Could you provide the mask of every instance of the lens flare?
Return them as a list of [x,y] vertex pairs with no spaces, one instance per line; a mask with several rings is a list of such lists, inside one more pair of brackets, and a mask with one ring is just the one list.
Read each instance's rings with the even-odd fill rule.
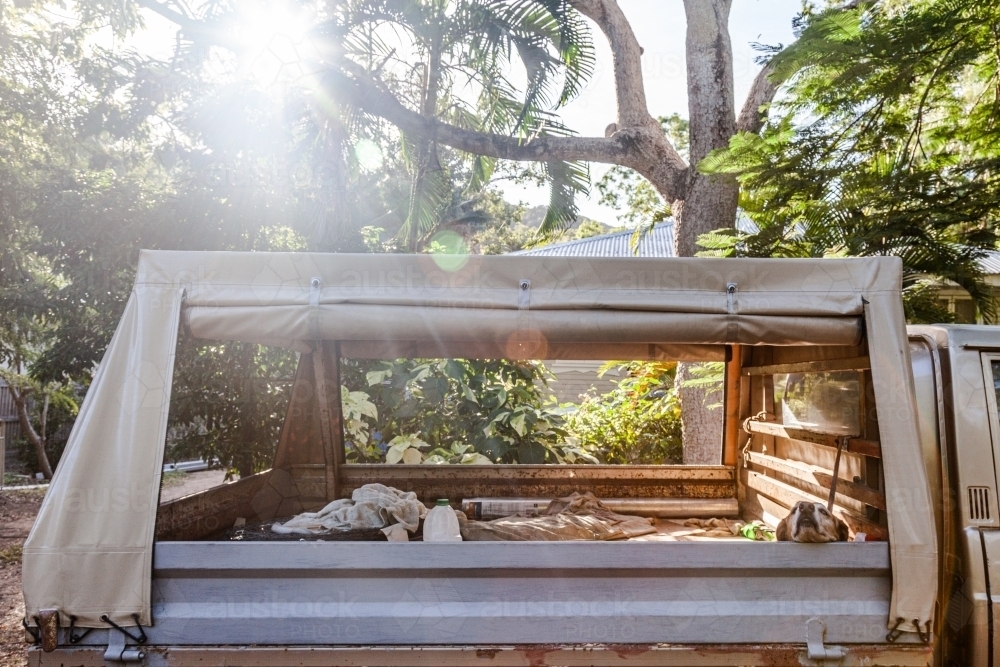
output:
[[446,230],[437,233],[431,239],[427,247],[428,251],[439,268],[445,271],[451,272],[458,271],[467,263],[469,255],[467,246],[463,238],[454,231]]

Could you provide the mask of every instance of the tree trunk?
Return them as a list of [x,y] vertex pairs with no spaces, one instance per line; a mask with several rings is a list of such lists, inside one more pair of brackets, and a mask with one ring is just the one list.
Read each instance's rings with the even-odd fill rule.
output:
[[[685,199],[673,203],[675,255],[679,257],[693,257],[698,250],[697,239],[701,235],[712,230],[734,226],[739,187],[733,176],[703,175],[697,169],[698,163],[713,150],[726,147],[736,131],[732,54],[728,28],[728,20],[732,0],[684,0],[687,22],[686,55],[687,61],[690,133],[690,158]],[[709,410],[705,405],[705,389],[683,386],[691,374],[691,364],[680,363],[676,378],[681,410],[683,441],[683,459],[685,464],[720,464],[722,451],[723,409]]]
[[39,470],[47,480],[52,478],[53,472],[45,448],[45,440],[34,428],[30,420],[27,409],[27,398],[28,394],[18,389],[11,384],[9,388],[14,401],[20,424],[23,432],[35,450]]

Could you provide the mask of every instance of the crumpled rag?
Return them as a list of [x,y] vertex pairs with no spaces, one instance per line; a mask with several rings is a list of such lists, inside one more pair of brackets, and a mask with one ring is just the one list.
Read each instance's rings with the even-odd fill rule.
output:
[[541,515],[532,517],[514,516],[487,521],[466,520],[463,514],[459,516],[462,538],[466,541],[531,541],[612,540],[625,539],[655,532],[653,525],[655,520],[643,517],[617,514],[607,509],[596,496],[589,492],[584,494],[574,493],[570,496],[553,500]]
[[306,512],[298,515],[286,522],[272,525],[271,530],[277,533],[310,535],[339,530],[368,529],[383,529],[389,538],[402,539],[398,528],[393,527],[398,524],[411,533],[417,530],[420,521],[429,511],[413,492],[405,492],[380,484],[367,484],[355,490],[350,499],[341,499],[333,501],[317,512]]

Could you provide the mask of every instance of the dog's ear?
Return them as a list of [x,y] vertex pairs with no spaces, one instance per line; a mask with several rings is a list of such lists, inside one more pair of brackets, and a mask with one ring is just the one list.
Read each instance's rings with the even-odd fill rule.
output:
[[837,524],[837,529],[838,541],[849,541],[850,537],[850,533],[849,528],[845,522],[839,518],[835,517]]
[[776,541],[792,541],[788,524],[790,515],[789,516],[781,520],[776,527],[775,533]]

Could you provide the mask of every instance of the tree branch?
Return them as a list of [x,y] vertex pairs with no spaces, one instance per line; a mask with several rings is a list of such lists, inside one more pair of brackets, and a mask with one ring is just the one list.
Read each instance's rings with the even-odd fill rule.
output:
[[390,92],[373,79],[359,66],[347,60],[343,60],[325,74],[325,78],[346,100],[367,112],[385,119],[404,132],[420,136],[469,153],[502,159],[521,161],[564,161],[583,160],[621,165],[628,157],[625,142],[614,138],[540,136],[526,140],[514,137],[470,130],[424,116],[406,107]]
[[135,0],[138,6],[148,9],[174,23],[191,39],[200,39],[216,45],[224,47],[238,53],[245,51],[245,46],[238,43],[219,30],[213,28],[202,20],[194,19],[179,12],[157,0]]
[[[426,117],[404,105],[362,67],[345,58],[335,56],[325,63],[330,67],[324,74],[325,81],[341,95],[343,100],[391,123],[402,131],[473,154],[514,161],[584,161],[618,165],[632,168],[647,178],[667,201],[683,199],[686,185],[687,166],[647,110],[640,64],[641,50],[627,20],[614,0],[571,0],[581,13],[595,21],[608,38],[615,53],[615,76],[620,121],[611,137],[565,137],[539,136],[526,140],[520,138],[470,130]],[[176,23],[189,38],[208,42],[239,52],[244,48],[224,34],[201,21],[191,19],[156,0],[136,0],[138,4]]]
[[45,442],[32,425],[27,410],[27,397],[32,392],[31,388],[19,389],[14,382],[9,382],[8,387],[14,402],[20,425],[24,434],[35,450],[39,471],[43,473],[46,479],[51,479],[53,473],[45,449]]
[[766,110],[761,108],[771,103],[776,93],[778,86],[769,79],[774,70],[772,62],[768,62],[757,75],[749,91],[743,106],[737,119],[736,127],[739,132],[759,133],[766,119]]
[[638,127],[657,123],[649,113],[645,96],[641,65],[642,50],[627,19],[615,0],[570,0],[570,4],[582,14],[594,21],[608,39],[614,59],[614,69],[618,115],[617,124],[619,128]]

